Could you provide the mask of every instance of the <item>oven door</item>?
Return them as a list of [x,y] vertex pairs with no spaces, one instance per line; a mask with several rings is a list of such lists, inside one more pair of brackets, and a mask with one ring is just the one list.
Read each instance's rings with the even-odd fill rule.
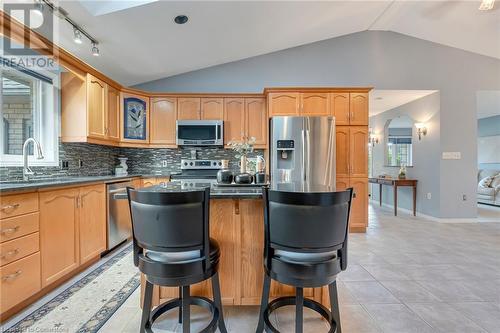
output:
[[206,145],[223,145],[223,122],[218,120],[214,121],[200,120],[179,120],[177,123],[177,145],[189,145],[193,146]]

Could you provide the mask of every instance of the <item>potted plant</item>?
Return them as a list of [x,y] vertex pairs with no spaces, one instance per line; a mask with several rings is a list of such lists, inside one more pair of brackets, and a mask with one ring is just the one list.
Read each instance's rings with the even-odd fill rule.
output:
[[235,182],[241,184],[247,184],[252,183],[252,175],[248,174],[246,169],[247,165],[247,155],[254,151],[254,145],[256,140],[255,137],[249,137],[251,138],[241,141],[233,141],[233,140],[228,143],[229,148],[236,152],[235,157],[240,159],[240,174],[236,175]]

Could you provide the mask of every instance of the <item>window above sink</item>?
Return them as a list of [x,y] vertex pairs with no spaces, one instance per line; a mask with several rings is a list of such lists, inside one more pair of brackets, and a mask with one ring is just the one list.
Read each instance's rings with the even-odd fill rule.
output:
[[48,71],[35,71],[17,67],[8,67],[4,65],[0,72],[1,85],[0,102],[2,106],[1,112],[2,120],[0,126],[0,166],[23,166],[22,150],[24,141],[31,137],[40,142],[44,153],[44,159],[40,160],[33,156],[33,145],[28,147],[30,166],[58,166],[59,110],[59,74]]

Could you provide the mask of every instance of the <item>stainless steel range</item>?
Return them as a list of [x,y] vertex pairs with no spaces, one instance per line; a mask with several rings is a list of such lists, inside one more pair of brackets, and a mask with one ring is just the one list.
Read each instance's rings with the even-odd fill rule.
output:
[[182,189],[211,187],[217,183],[216,177],[218,171],[222,166],[221,160],[211,160],[189,159],[181,159],[181,168],[182,172],[181,174],[173,175],[171,177],[172,182],[180,183]]

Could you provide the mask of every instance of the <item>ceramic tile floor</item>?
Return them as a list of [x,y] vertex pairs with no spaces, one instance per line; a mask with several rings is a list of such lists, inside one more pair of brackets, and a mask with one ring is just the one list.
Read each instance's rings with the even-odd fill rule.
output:
[[[348,270],[339,275],[339,293],[343,333],[392,332],[398,333],[415,332],[500,332],[500,213],[497,223],[440,223],[402,214],[397,217],[392,216],[392,211],[372,206],[370,210],[370,226],[366,234],[352,234],[350,239],[349,262]],[[99,332],[138,332],[140,320],[139,293],[135,292],[102,328]],[[229,331],[238,333],[255,332],[258,311],[258,307],[224,307],[226,322]],[[280,310],[273,319],[279,329],[283,332],[293,332],[294,308]],[[328,327],[314,314],[305,309],[305,332],[325,333]],[[155,327],[158,332],[181,332],[181,327],[176,322],[175,311]],[[193,306],[193,333],[206,322],[208,316],[204,313],[196,312]]]

